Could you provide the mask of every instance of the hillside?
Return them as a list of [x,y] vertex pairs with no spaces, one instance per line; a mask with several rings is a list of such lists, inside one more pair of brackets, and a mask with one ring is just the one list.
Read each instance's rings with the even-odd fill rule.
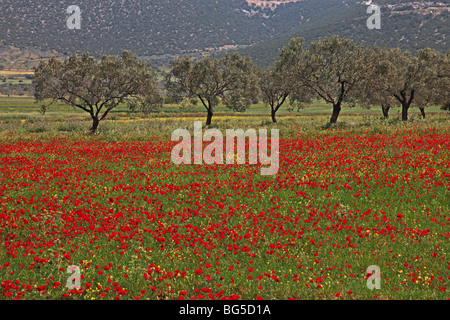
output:
[[141,56],[168,55],[249,45],[289,31],[301,22],[300,15],[292,9],[296,5],[288,3],[280,5],[275,9],[255,7],[243,0],[228,0],[224,1],[198,0],[183,1],[179,0],[167,0],[163,2],[154,0],[120,0],[88,0],[80,1],[81,19],[81,30],[69,30],[65,24],[70,14],[65,13],[72,1],[35,0],[1,0],[0,8],[0,40],[5,45],[12,45],[22,48],[33,47],[43,51],[52,50],[67,54],[76,51],[88,51],[98,56],[104,54],[118,54],[124,49],[129,49]]
[[[244,54],[252,56],[258,64],[269,64],[277,54],[279,48],[286,44],[291,37],[302,36],[308,41],[334,34],[350,37],[363,43],[408,48],[431,46],[442,50],[449,49],[445,36],[449,34],[448,7],[444,5],[430,13],[429,7],[425,8],[399,0],[379,0],[382,7],[382,30],[370,30],[366,29],[366,5],[356,0],[303,0],[299,1],[221,0],[168,0],[164,1],[148,0],[86,0],[78,1],[82,17],[80,30],[69,30],[65,23],[70,15],[65,11],[74,2],[67,0],[20,0],[1,0],[0,6],[0,67],[29,67],[50,53],[62,56],[75,52],[89,52],[98,57],[104,54],[118,54],[123,50],[129,50],[159,65],[166,64],[173,58],[182,54],[189,54],[200,57],[205,54],[221,52],[226,49],[239,50]],[[28,53],[16,55],[17,50]]]
[[399,0],[385,0],[377,2],[381,9],[381,30],[369,30],[366,25],[367,20],[370,15],[366,13],[367,4],[358,3],[350,3],[348,8],[340,11],[334,15],[327,15],[322,19],[312,19],[303,23],[293,31],[272,39],[239,50],[241,54],[251,56],[255,63],[262,65],[267,65],[277,58],[279,49],[286,45],[292,37],[304,37],[306,43],[328,36],[337,35],[350,38],[361,44],[377,46],[386,48],[395,47],[413,51],[426,47],[430,47],[443,52],[450,49],[448,38],[450,34],[450,26],[449,22],[450,6],[448,2],[417,2],[413,3]]

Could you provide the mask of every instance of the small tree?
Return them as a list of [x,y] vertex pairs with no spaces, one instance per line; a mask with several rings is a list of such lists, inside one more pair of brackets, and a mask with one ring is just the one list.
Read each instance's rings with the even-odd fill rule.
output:
[[402,121],[408,120],[408,112],[413,103],[418,106],[424,119],[425,117],[425,108],[427,105],[440,102],[448,89],[448,75],[441,72],[446,69],[448,74],[448,60],[445,56],[434,50],[429,48],[419,50],[414,56],[408,51],[403,51],[396,48],[388,50],[379,50],[379,58],[374,65],[376,66],[369,83],[370,88],[379,91],[371,96],[378,96],[378,99],[395,99],[400,103],[402,110]]
[[423,118],[425,118],[425,108],[432,105],[439,105],[448,101],[450,84],[450,62],[447,56],[431,48],[427,48],[418,51],[416,57],[423,77],[422,84],[418,86],[415,99],[415,105],[417,105],[421,113]]
[[437,78],[433,85],[434,90],[434,94],[432,99],[434,104],[441,105],[443,110],[450,110],[450,89],[449,91],[450,85],[450,49],[444,54],[440,55],[440,59],[437,63]]
[[272,122],[275,123],[277,122],[276,117],[276,113],[285,102],[288,98],[292,91],[292,87],[287,84],[287,77],[282,76],[275,68],[271,67],[269,68],[261,69],[260,68],[258,72],[259,76],[260,88],[263,101],[269,105],[271,109],[271,114]]
[[351,40],[335,36],[332,38],[323,38],[322,40],[310,43],[306,51],[302,52],[297,50],[293,65],[296,76],[298,86],[307,87],[316,96],[322,99],[333,106],[330,123],[336,123],[343,103],[348,102],[354,102],[357,89],[365,80],[368,74],[367,70],[369,66],[365,62],[366,51],[362,46],[358,46]]
[[227,53],[224,58],[218,59],[205,58],[201,60],[195,61],[188,57],[184,57],[174,61],[170,72],[165,75],[165,85],[169,95],[176,101],[180,101],[184,98],[198,98],[207,111],[207,116],[206,125],[210,125],[212,120],[214,108],[216,104],[217,99],[221,98],[225,105],[229,108],[236,111],[243,111],[249,106],[258,93],[257,79],[254,71],[254,67],[250,59],[243,57],[236,53]]
[[286,47],[282,48],[279,54],[279,58],[275,61],[275,65],[273,67],[263,68],[259,68],[258,73],[260,89],[263,101],[267,103],[271,109],[271,117],[273,122],[276,123],[276,113],[287,100],[290,97],[291,102],[297,99],[307,100],[309,96],[302,86],[297,86],[295,76],[297,71],[303,66],[302,56],[303,52],[303,44],[304,40],[301,38],[293,38]]
[[126,103],[132,110],[139,109],[145,112],[158,109],[162,102],[162,97],[157,87],[156,73],[148,64],[139,61],[138,57],[125,50],[121,57],[111,56],[103,56],[99,62],[85,52],[80,56],[73,54],[66,60],[62,61],[53,57],[49,61],[41,62],[35,70],[35,77],[33,81],[35,88],[35,100],[42,103],[41,107],[44,114],[50,105],[57,101],[62,101],[73,107],[88,112],[92,119],[91,133],[95,133],[100,122],[107,116],[109,112],[121,103]]
[[366,63],[372,67],[366,71],[371,72],[358,87],[356,94],[355,94],[358,100],[358,103],[365,107],[377,106],[381,106],[381,108],[384,119],[389,119],[389,112],[392,107],[398,103],[394,96],[386,92],[386,83],[380,75],[387,76],[390,70],[387,52],[385,49],[379,48],[372,49],[367,47]]

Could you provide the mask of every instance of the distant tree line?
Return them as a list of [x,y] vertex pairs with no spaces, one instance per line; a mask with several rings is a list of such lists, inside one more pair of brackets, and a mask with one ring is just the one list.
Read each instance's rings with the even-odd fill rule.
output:
[[[178,104],[186,99],[199,101],[206,111],[206,126],[211,124],[215,108],[221,99],[224,105],[234,111],[244,111],[254,102],[261,99],[269,106],[272,121],[277,123],[276,112],[289,101],[307,102],[313,99],[321,99],[332,107],[330,123],[336,123],[343,106],[356,104],[368,107],[375,106],[381,107],[384,118],[388,118],[390,109],[400,105],[402,121],[408,120],[408,110],[416,105],[425,119],[425,107],[432,105],[448,106],[450,82],[450,50],[445,54],[429,48],[421,49],[414,54],[408,51],[367,47],[355,44],[352,40],[335,36],[312,42],[306,47],[302,38],[292,38],[288,45],[280,50],[278,58],[271,67],[256,67],[250,58],[234,53],[227,53],[224,57],[216,59],[208,57],[199,60],[183,57],[174,61],[169,71],[165,73],[163,83],[167,99]],[[61,101],[89,113],[93,122],[90,132],[95,132],[100,121],[104,119],[110,111],[121,103],[127,103],[130,109],[146,112],[159,110],[163,102],[162,90],[158,85],[156,72],[149,64],[139,61],[138,57],[125,50],[121,57],[105,56],[98,62],[87,54],[79,55],[73,54],[69,59],[62,61],[55,58],[41,62],[34,72],[35,100],[41,103],[43,111],[55,101]]]

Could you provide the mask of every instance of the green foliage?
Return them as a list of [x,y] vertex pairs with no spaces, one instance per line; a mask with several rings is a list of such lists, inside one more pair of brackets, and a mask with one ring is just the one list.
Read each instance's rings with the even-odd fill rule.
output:
[[41,62],[35,71],[35,78],[33,82],[35,86],[34,96],[37,103],[41,103],[43,114],[48,107],[57,101],[61,101],[69,105],[89,113],[93,121],[91,132],[95,132],[99,122],[105,118],[111,110],[123,103],[128,105],[131,110],[139,109],[145,113],[157,110],[161,106],[162,98],[157,87],[156,72],[147,64],[139,61],[138,57],[124,50],[121,57],[111,56],[103,56],[101,60],[97,61],[86,53],[80,56],[73,54],[69,59],[62,61],[52,57],[49,61]]
[[181,101],[186,98],[190,99],[194,98],[198,98],[209,114],[205,124],[210,126],[214,108],[218,103],[220,98],[227,107],[232,110],[242,112],[247,108],[258,93],[258,88],[256,76],[254,72],[254,68],[250,59],[241,56],[236,53],[229,53],[220,59],[216,59],[206,58],[201,60],[195,61],[186,56],[173,62],[171,70],[165,74],[165,86],[171,100],[176,101]]
[[391,106],[399,103],[402,107],[402,120],[408,120],[408,110],[413,104],[421,109],[424,117],[424,108],[430,105],[438,105],[442,104],[447,100],[448,94],[448,88],[450,84],[450,62],[447,56],[435,50],[428,48],[422,49],[413,54],[408,51],[403,51],[397,48],[388,50],[377,48],[372,51],[367,61],[370,68],[370,76],[362,87],[358,95],[360,99],[370,105],[374,105]]
[[333,113],[330,122],[336,122],[343,103],[347,103],[354,104],[355,98],[355,93],[368,76],[367,71],[369,67],[366,62],[367,50],[361,46],[356,45],[352,40],[335,36],[331,38],[326,37],[321,40],[312,42],[305,51],[299,44],[304,41],[294,37],[287,46],[282,50],[281,56],[287,61],[286,66],[286,73],[292,82],[296,83],[298,90],[302,89],[315,97],[322,99],[333,106]]

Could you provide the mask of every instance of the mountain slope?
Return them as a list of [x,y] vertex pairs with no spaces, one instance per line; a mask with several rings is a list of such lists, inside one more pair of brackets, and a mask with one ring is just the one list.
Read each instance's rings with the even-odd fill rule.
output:
[[[182,1],[178,0],[153,1],[109,0],[90,0],[78,1],[82,19],[80,30],[69,30],[66,26],[66,21],[69,16],[65,11],[74,1],[41,0],[37,2],[32,0],[2,0],[0,4],[0,21],[7,21],[0,26],[0,38],[19,46],[34,46],[44,49],[55,49],[61,52],[82,50],[98,54],[117,54],[123,49],[130,49],[141,55],[171,53],[198,48],[214,47],[229,44],[241,44],[263,39],[258,36],[260,25],[252,19],[235,10],[246,3],[242,0],[217,1],[203,0]],[[240,31],[233,27],[233,23],[241,26]],[[222,19],[215,18],[223,13]]]
[[279,6],[276,10],[251,8],[244,0],[127,0],[83,0],[77,1],[81,11],[81,30],[69,30],[66,26],[66,21],[70,15],[65,12],[74,1],[63,0],[59,1],[49,0],[1,0],[0,5],[0,38],[4,43],[22,47],[32,46],[45,50],[54,49],[60,52],[87,51],[97,55],[106,54],[116,54],[125,49],[129,49],[140,55],[154,55],[169,54],[235,45],[248,45],[287,32],[300,23],[300,17],[290,4]]
[[381,3],[381,29],[368,29],[366,23],[370,15],[366,13],[367,5],[360,3],[349,3],[348,8],[333,16],[327,15],[325,19],[311,20],[302,24],[290,32],[273,39],[267,40],[240,50],[240,54],[251,56],[255,63],[262,65],[267,65],[277,58],[279,50],[288,43],[292,37],[303,37],[306,43],[328,36],[337,35],[350,38],[361,44],[388,48],[395,47],[414,51],[426,47],[430,47],[443,52],[450,49],[450,45],[447,38],[450,34],[450,26],[449,22],[450,6],[440,2],[441,7],[419,6],[415,9],[410,7],[408,2],[396,0],[392,1],[387,0]]
[[[308,41],[335,34],[352,38],[361,43],[412,49],[429,46],[442,50],[449,49],[445,36],[449,35],[448,8],[437,14],[424,14],[424,10],[401,0],[378,0],[382,6],[382,30],[368,30],[366,26],[367,17],[366,6],[358,0],[305,0],[281,4],[273,8],[256,6],[243,0],[80,0],[74,2],[70,0],[0,0],[0,50],[13,47],[38,54],[40,52],[55,52],[62,55],[74,52],[87,52],[98,57],[104,54],[118,54],[123,50],[130,50],[141,56],[165,62],[180,54],[194,54],[198,56],[210,52],[215,52],[225,49],[241,49],[243,54],[251,55],[258,64],[269,64],[277,55],[278,50],[288,42],[291,37],[303,37]],[[67,8],[75,2],[81,9],[81,30],[69,30],[65,24],[68,17]]]

